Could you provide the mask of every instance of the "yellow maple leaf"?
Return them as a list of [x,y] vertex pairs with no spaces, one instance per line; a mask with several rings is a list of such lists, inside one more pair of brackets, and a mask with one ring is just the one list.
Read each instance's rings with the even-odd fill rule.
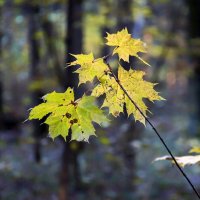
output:
[[[106,96],[103,104],[102,107],[108,107],[109,109],[109,113],[116,117],[118,116],[120,112],[123,112],[123,106],[125,103],[127,111],[129,117],[132,113],[136,121],[140,121],[141,123],[145,124],[145,119],[143,116],[123,91],[113,77],[107,76],[106,75],[107,78],[106,81],[104,76],[104,80],[98,86],[93,89],[92,95],[97,97],[104,94],[104,92]],[[121,84],[130,96],[146,117],[148,109],[143,100],[145,98],[146,98],[153,102],[153,101],[158,100],[164,100],[154,89],[155,84],[143,80],[143,76],[146,74],[142,71],[138,71],[130,69],[129,71],[126,70],[119,66],[118,71],[118,77],[120,81]]]
[[134,98],[134,95],[141,98],[147,98],[151,101],[160,100],[164,100],[164,98],[160,97],[158,92],[154,90],[154,86],[158,84],[154,83],[152,83],[144,80],[143,78],[145,74],[145,72],[144,71],[134,70],[130,69],[129,71],[125,70],[122,66],[119,65],[118,72],[118,77],[121,83],[127,92]]
[[86,83],[87,81],[92,82],[95,77],[99,78],[98,79],[102,77],[107,69],[107,65],[104,62],[102,58],[96,59],[94,59],[94,57],[92,53],[88,54],[79,54],[75,55],[71,54],[76,58],[76,60],[72,62],[67,66],[71,66],[80,65],[80,66],[81,67],[74,72],[79,74],[79,85],[83,83]]
[[138,56],[138,52],[142,52],[144,53],[146,52],[145,43],[138,39],[135,39],[131,37],[131,34],[129,34],[127,28],[125,28],[120,31],[119,31],[115,34],[111,34],[107,33],[107,38],[106,36],[107,42],[106,44],[109,46],[113,46],[117,47],[113,50],[113,54],[118,54],[120,59],[125,60],[123,61],[129,62],[129,56],[134,56],[138,58],[147,65],[149,65],[148,63],[144,61],[141,57]]
[[109,113],[116,117],[120,115],[118,114],[121,112],[123,112],[123,104],[124,94],[117,83],[114,78],[109,76],[110,75],[107,75],[100,79],[100,84],[95,87],[91,95],[97,97],[102,96],[100,95],[106,94],[106,96],[103,103],[101,107],[108,107],[109,109]]
[[[129,95],[140,109],[143,113],[146,116],[148,109],[144,102],[143,101],[144,97],[151,101],[160,100],[164,100],[164,98],[160,97],[158,92],[154,90],[155,83],[152,83],[144,80],[143,77],[146,73],[143,71],[133,70],[131,69],[128,71],[119,66],[118,71],[118,77],[120,81],[120,82]],[[137,120],[145,124],[145,120],[144,118],[127,97],[126,97],[125,101],[128,115],[133,114],[135,118],[135,120]]]

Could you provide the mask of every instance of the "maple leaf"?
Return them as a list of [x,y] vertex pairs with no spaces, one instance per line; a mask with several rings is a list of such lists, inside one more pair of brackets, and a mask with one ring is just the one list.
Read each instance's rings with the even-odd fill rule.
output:
[[[190,165],[199,164],[200,162],[200,155],[196,155],[194,156],[189,156],[175,157],[175,158],[179,165],[181,165],[183,167],[187,166],[185,165]],[[173,163],[174,163],[173,159],[169,156],[164,156],[162,157],[157,158],[153,161],[156,161],[169,160]]]
[[[144,98],[146,98],[153,102],[153,101],[158,100],[164,100],[154,89],[155,84],[143,80],[143,76],[145,75],[145,72],[141,71],[133,70],[131,69],[128,71],[119,66],[118,69],[118,77],[121,84],[133,100],[143,113],[146,116],[148,109],[144,102],[143,101]],[[92,93],[92,95],[96,96],[97,97],[105,93],[106,96],[103,104],[102,107],[108,107],[109,109],[109,113],[111,113],[114,117],[118,116],[120,112],[123,112],[123,106],[125,103],[127,111],[128,115],[129,115],[133,114],[135,119],[145,124],[145,119],[141,114],[139,111],[126,95],[125,95],[123,91],[113,77],[111,77],[107,76],[107,80],[102,81],[99,85],[95,87]]]
[[95,77],[99,78],[98,79],[104,75],[106,70],[107,70],[107,65],[104,63],[103,58],[95,59],[92,53],[88,54],[81,54],[75,55],[71,54],[76,58],[76,60],[72,62],[67,66],[81,65],[79,66],[81,67],[74,72],[79,74],[79,85],[83,83],[86,83],[87,81],[92,82]]
[[123,108],[124,102],[123,104],[124,95],[123,91],[122,91],[117,83],[114,78],[107,75],[108,76],[104,76],[101,80],[100,78],[100,84],[96,86],[93,90],[91,95],[98,97],[104,94],[106,94],[106,96],[103,103],[101,107],[108,107],[109,109],[109,113],[116,117],[119,116],[120,112],[123,112]]
[[83,140],[88,141],[89,136],[91,135],[95,135],[95,130],[92,124],[92,121],[97,123],[101,125],[102,123],[107,122],[109,121],[103,113],[103,111],[98,108],[95,104],[95,97],[91,96],[85,96],[81,98],[81,99],[78,103],[77,109],[76,110],[78,121],[78,123],[73,126],[72,127],[72,140],[76,140],[79,141]]
[[[66,113],[67,112],[63,111],[66,105],[67,106],[71,104],[71,101],[75,100],[74,99],[74,94],[72,89],[70,88],[68,88],[65,93],[59,93],[55,92],[55,91],[44,96],[43,95],[43,99],[45,102],[40,104],[32,109],[29,115],[29,120],[36,119],[41,119],[49,113],[53,112],[54,110],[57,115],[59,114],[62,115]],[[61,114],[60,112],[61,110]]]
[[107,33],[107,38],[106,36],[107,42],[106,44],[109,46],[115,46],[115,48],[113,51],[113,55],[117,53],[119,56],[119,58],[127,62],[129,62],[129,56],[134,56],[138,58],[147,65],[151,66],[146,62],[140,57],[139,58],[138,52],[142,52],[144,53],[146,52],[145,43],[144,44],[141,40],[132,38],[131,35],[130,33],[129,35],[127,28],[125,28],[120,31],[119,31],[115,34],[111,34]]
[[87,141],[91,135],[95,135],[95,130],[93,126],[92,121],[97,123],[101,125],[104,122],[108,121],[103,112],[103,111],[98,108],[95,104],[95,97],[89,96],[84,96],[80,99],[74,102],[74,94],[73,89],[69,88],[63,93],[59,93],[53,92],[43,97],[44,103],[42,103],[32,109],[29,115],[29,120],[36,119],[41,119],[48,114],[50,115],[47,118],[44,123],[49,125],[49,134],[53,139],[58,136],[61,135],[65,140],[68,135],[68,132],[71,127],[72,133],[72,140],[82,141]]
[[[160,97],[158,92],[154,90],[155,83],[148,82],[143,79],[143,77],[145,74],[145,72],[131,69],[128,71],[119,66],[118,71],[118,77],[122,85],[129,95],[140,109],[146,117],[146,114],[148,110],[148,109],[143,101],[144,97],[152,102],[156,100],[164,100],[164,98]],[[145,124],[145,120],[143,116],[141,114],[136,108],[127,96],[126,95],[125,101],[128,115],[134,114],[135,120],[137,120]]]

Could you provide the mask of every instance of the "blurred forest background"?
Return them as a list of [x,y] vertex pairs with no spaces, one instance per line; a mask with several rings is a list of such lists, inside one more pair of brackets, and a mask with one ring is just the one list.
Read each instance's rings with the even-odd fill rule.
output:
[[[130,200],[177,200],[181,199],[188,200],[196,198],[185,180],[173,165],[165,161],[153,163],[154,158],[168,154],[149,126],[144,127],[140,122],[135,123],[133,118],[128,119],[123,115],[117,119],[113,119],[109,126],[102,128],[97,127],[97,137],[90,138],[90,143],[65,143],[60,137],[53,141],[48,136],[47,128],[38,121],[22,123],[28,116],[28,109],[39,103],[43,95],[54,90],[63,92],[68,85],[77,88],[77,76],[72,73],[73,69],[65,68],[67,62],[71,62],[71,58],[68,53],[88,53],[93,52],[98,57],[108,54],[110,49],[104,46],[106,32],[113,33],[126,27],[133,37],[142,39],[148,45],[148,54],[142,55],[144,59],[150,63],[152,67],[147,67],[135,59],[131,60],[132,67],[143,69],[147,71],[146,79],[160,84],[156,88],[167,101],[148,104],[154,114],[149,116],[176,156],[182,156],[188,153],[189,149],[194,146],[200,146],[200,101],[200,0],[194,0],[39,0],[0,0],[0,200]],[[200,191],[200,166],[191,166],[184,169]],[[85,86],[81,86],[77,92],[78,96]],[[127,67],[126,62],[122,65]]]

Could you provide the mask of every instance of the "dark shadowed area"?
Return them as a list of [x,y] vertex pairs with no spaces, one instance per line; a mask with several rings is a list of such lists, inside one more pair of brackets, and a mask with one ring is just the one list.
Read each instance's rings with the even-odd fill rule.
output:
[[[78,76],[73,72],[77,67],[66,68],[66,63],[72,62],[73,58],[69,53],[76,54],[93,52],[96,58],[109,54],[114,49],[105,45],[106,33],[114,33],[126,27],[134,38],[139,38],[147,44],[148,53],[139,55],[152,66],[146,66],[138,59],[132,58],[129,63],[120,61],[124,68],[141,69],[146,72],[145,80],[158,83],[155,88],[166,101],[157,101],[153,103],[145,100],[151,112],[148,117],[160,133],[175,156],[181,156],[188,155],[189,150],[193,147],[200,147],[200,4],[200,0],[36,0],[0,0],[0,200],[161,200],[195,200],[196,196],[186,181],[174,165],[168,161],[152,162],[158,157],[168,154],[150,126],[135,121],[133,116],[127,117],[122,114],[117,118],[110,116],[111,122],[103,127],[95,125],[97,137],[92,136],[88,142],[65,142],[61,136],[52,141],[48,133],[48,127],[37,120],[26,121],[29,114],[28,110],[42,102],[41,97],[53,91],[64,92],[67,87],[73,87],[77,98],[81,96],[89,84],[78,86]],[[184,167],[184,170],[195,186],[200,192],[200,168],[198,164]],[[113,70],[117,64],[117,56],[112,61]],[[100,97],[97,103],[103,102]]]

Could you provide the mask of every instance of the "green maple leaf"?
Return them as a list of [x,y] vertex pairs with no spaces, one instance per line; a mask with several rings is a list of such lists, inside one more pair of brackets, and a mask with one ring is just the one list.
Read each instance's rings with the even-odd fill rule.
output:
[[135,39],[131,37],[131,34],[129,34],[127,28],[125,28],[115,34],[111,34],[107,33],[107,38],[106,36],[107,42],[106,44],[109,46],[113,46],[116,48],[113,50],[113,54],[117,54],[119,55],[119,59],[121,59],[127,62],[129,62],[129,56],[134,56],[138,58],[147,65],[149,65],[148,63],[144,61],[140,56],[139,58],[138,52],[141,52],[146,53],[146,50],[145,43],[138,39]]
[[96,59],[94,59],[94,57],[92,53],[88,54],[81,54],[75,55],[71,54],[77,59],[68,65],[69,66],[81,65],[79,66],[81,67],[74,72],[79,74],[79,85],[83,83],[86,83],[87,81],[92,82],[95,77],[100,78],[104,75],[106,70],[107,70],[107,66],[104,62],[102,58]]
[[[154,89],[155,84],[143,80],[143,76],[146,74],[142,71],[138,71],[130,69],[129,71],[126,70],[119,66],[118,71],[118,77],[120,81],[121,85],[122,85],[129,95],[144,114],[146,116],[148,109],[144,102],[143,101],[144,98],[146,98],[153,102],[153,101],[158,100],[164,100]],[[100,84],[93,89],[92,95],[96,96],[97,97],[105,93],[106,96],[103,104],[102,107],[108,107],[109,109],[109,113],[111,113],[114,117],[118,116],[120,112],[123,112],[123,106],[125,103],[127,111],[128,115],[129,115],[133,114],[135,119],[145,124],[145,119],[141,114],[139,111],[126,95],[124,93],[117,82],[115,81],[113,77],[111,77],[107,76],[107,80],[105,81],[100,82]]]
[[45,102],[40,104],[32,109],[29,115],[29,120],[36,119],[41,119],[48,114],[49,115],[44,123],[49,125],[49,133],[52,138],[54,138],[60,135],[65,139],[68,135],[70,127],[72,131],[72,140],[83,141],[87,141],[91,135],[95,135],[95,130],[93,126],[92,122],[95,122],[101,125],[103,122],[107,122],[109,120],[105,116],[102,110],[99,109],[95,104],[95,97],[89,96],[84,96],[80,99],[74,102],[74,94],[73,89],[69,88],[63,93],[59,93],[53,92],[43,97]]

